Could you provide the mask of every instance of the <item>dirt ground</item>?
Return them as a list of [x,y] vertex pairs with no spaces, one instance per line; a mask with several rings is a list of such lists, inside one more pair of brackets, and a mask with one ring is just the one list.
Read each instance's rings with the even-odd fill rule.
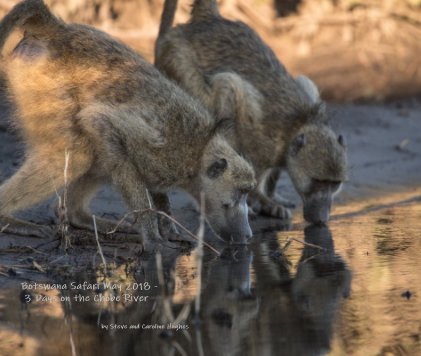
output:
[[[383,104],[338,104],[330,103],[328,107],[332,118],[332,124],[338,133],[342,133],[346,138],[349,156],[349,180],[345,183],[342,191],[336,200],[332,218],[346,214],[354,214],[395,202],[407,200],[421,195],[421,101],[414,98],[401,101]],[[0,181],[4,181],[16,171],[22,162],[24,151],[16,133],[10,127],[8,110],[3,100],[0,109]],[[108,187],[104,187],[94,200],[92,206],[93,212],[98,215],[117,219],[125,213],[125,207],[119,195]],[[187,227],[194,228],[197,224],[197,211],[191,199],[184,192],[172,192],[171,197],[175,217]],[[52,196],[50,200],[17,215],[23,218],[42,224],[51,224],[55,219],[53,208],[56,198]],[[280,193],[297,203],[293,220],[294,224],[302,224],[300,201],[285,173],[278,185]],[[12,246],[37,246],[41,241],[37,239],[13,236],[3,233],[0,242],[0,249]],[[256,233],[274,225],[285,228],[284,224],[268,219],[259,218],[252,221]],[[0,253],[0,265],[5,263],[2,260],[4,255]]]

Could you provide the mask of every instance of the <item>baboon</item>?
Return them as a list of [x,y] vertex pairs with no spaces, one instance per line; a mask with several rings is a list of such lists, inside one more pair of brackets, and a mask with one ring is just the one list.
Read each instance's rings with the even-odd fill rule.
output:
[[226,136],[232,145],[252,163],[259,185],[249,196],[249,202],[256,212],[280,218],[290,218],[288,203],[276,196],[276,183],[282,170],[286,170],[303,201],[304,218],[310,222],[326,222],[329,218],[333,195],[338,191],[347,174],[346,151],[343,137],[334,133],[328,124],[328,115],[315,84],[304,75],[293,79],[271,50],[250,27],[241,22],[229,21],[220,15],[215,0],[194,0],[190,23],[172,27],[177,0],[166,0],[155,50],[155,65],[165,74],[177,82],[190,93],[196,96],[219,118],[224,120],[228,129]]
[[[6,79],[8,91],[15,113],[15,121],[27,146],[25,163],[17,172],[0,186],[0,223],[6,232],[43,237],[51,234],[50,228],[16,220],[9,215],[42,201],[67,183],[67,210],[69,223],[78,228],[92,229],[92,218],[88,208],[89,201],[101,183],[111,183],[119,189],[130,210],[141,210],[152,207],[168,212],[169,202],[165,191],[171,188],[182,188],[198,200],[204,192],[206,216],[213,230],[225,240],[243,243],[251,236],[247,211],[247,193],[256,186],[253,169],[227,142],[219,132],[219,124],[203,105],[162,75],[158,70],[129,48],[100,31],[88,26],[65,23],[53,15],[41,0],[28,0],[16,5],[0,24],[1,69]],[[161,241],[165,224],[157,219],[156,214],[139,214],[135,231],[143,242]],[[106,231],[114,227],[116,223],[98,219],[98,230]],[[63,174],[66,154],[68,159],[67,175]],[[131,226],[122,226],[123,231]]]

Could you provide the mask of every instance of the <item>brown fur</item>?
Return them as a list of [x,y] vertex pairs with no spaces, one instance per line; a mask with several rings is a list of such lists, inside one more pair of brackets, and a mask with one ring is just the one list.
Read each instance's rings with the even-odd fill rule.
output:
[[[100,184],[109,182],[117,186],[131,210],[148,208],[153,203],[168,211],[169,204],[164,192],[173,187],[183,188],[199,199],[201,191],[205,193],[207,218],[218,234],[222,228],[229,230],[229,234],[243,238],[245,230],[250,229],[246,218],[241,226],[236,226],[235,222],[221,219],[222,206],[227,202],[231,203],[237,191],[250,189],[254,183],[253,171],[247,162],[242,159],[216,131],[217,123],[202,105],[160,74],[155,68],[127,47],[104,33],[87,26],[66,24],[52,15],[41,0],[27,0],[17,5],[0,23],[1,62],[10,98],[15,108],[15,121],[27,146],[27,158],[20,170],[0,186],[0,213],[2,226],[8,224],[6,231],[41,236],[49,233],[48,229],[4,216],[44,200],[64,185],[65,154],[69,153],[70,161],[68,171],[68,211],[70,223],[81,228],[92,228],[91,217],[87,207],[90,199]],[[140,219],[141,230],[146,239],[159,239],[156,218],[144,213]],[[209,170],[221,159],[227,166],[215,171],[212,179],[208,177]],[[114,226],[113,222],[102,220],[97,222],[101,230],[108,230]]]
[[[169,77],[175,80],[190,93],[196,95],[217,117],[232,120],[232,129],[226,135],[234,146],[252,163],[259,181],[268,177],[267,170],[275,170],[270,174],[272,182],[278,177],[281,170],[288,170],[295,187],[306,205],[309,196],[318,195],[311,190],[313,180],[326,182],[323,194],[330,202],[333,192],[330,182],[342,182],[346,177],[346,157],[342,138],[338,140],[327,123],[327,116],[316,86],[306,77],[293,78],[286,70],[272,51],[253,30],[243,23],[226,20],[218,12],[215,0],[195,0],[190,23],[171,28],[176,1],[166,0],[164,9],[159,37],[156,44],[156,66]],[[275,201],[274,197],[256,189],[250,197],[259,212],[282,218],[289,217],[289,211],[281,204]],[[305,215],[313,220],[319,220],[315,213]],[[301,147],[299,141],[304,137]],[[306,150],[299,150],[306,145]]]

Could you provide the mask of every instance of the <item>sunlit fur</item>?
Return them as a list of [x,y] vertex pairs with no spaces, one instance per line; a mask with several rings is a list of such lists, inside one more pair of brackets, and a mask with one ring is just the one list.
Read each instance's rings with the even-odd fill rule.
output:
[[[6,80],[9,97],[15,111],[14,120],[27,147],[25,161],[19,171],[0,186],[0,224],[8,232],[41,236],[51,235],[48,228],[17,220],[7,216],[44,200],[61,188],[67,179],[67,209],[69,221],[74,226],[92,229],[92,217],[88,209],[89,201],[102,183],[111,183],[119,189],[130,210],[142,210],[152,206],[169,212],[169,202],[164,192],[173,187],[183,188],[198,198],[201,190],[205,191],[206,200],[216,206],[205,213],[211,225],[217,219],[216,232],[220,228],[219,213],[214,201],[231,194],[241,181],[254,184],[253,171],[248,163],[235,152],[217,132],[218,124],[200,102],[187,94],[131,49],[102,32],[87,26],[65,23],[52,15],[41,0],[28,0],[19,4],[2,20],[0,27],[1,71]],[[223,156],[227,160],[230,173],[217,178],[218,190],[209,189],[204,173],[210,164]],[[141,214],[139,218],[140,231],[146,242],[161,239],[155,214]],[[226,221],[223,227],[242,238],[242,232],[250,228],[246,218],[243,226],[237,226],[235,221]],[[116,223],[97,219],[99,230],[110,231]],[[64,174],[66,154],[69,159],[67,169]]]

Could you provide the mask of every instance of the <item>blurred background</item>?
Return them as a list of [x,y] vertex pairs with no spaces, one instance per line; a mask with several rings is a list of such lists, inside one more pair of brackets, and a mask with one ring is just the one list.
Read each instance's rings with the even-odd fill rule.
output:
[[[293,74],[307,74],[319,85],[324,98],[337,101],[377,100],[394,99],[421,94],[421,0],[219,0],[222,15],[230,19],[241,20],[254,28],[274,50],[281,60]],[[67,21],[91,24],[100,28],[121,39],[152,61],[154,42],[156,38],[164,0],[45,0],[55,13]],[[175,21],[181,23],[188,21],[192,0],[180,0]],[[0,0],[0,16],[4,15],[18,0]]]

